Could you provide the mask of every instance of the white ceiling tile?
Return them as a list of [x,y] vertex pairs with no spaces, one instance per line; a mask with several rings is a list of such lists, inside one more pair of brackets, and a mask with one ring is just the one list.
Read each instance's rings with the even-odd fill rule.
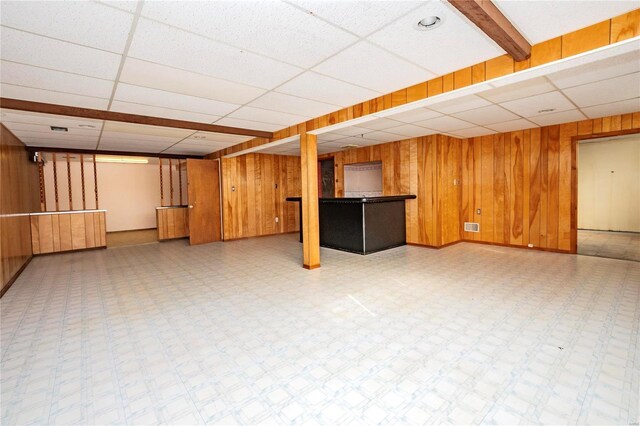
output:
[[201,145],[197,145],[181,143],[179,143],[165,150],[168,153],[195,154],[196,155],[205,155],[219,150],[225,147],[209,147]]
[[638,51],[633,51],[626,54],[612,57],[577,67],[553,73],[547,76],[557,87],[561,89],[607,79],[627,74],[635,73],[640,71],[640,59]]
[[497,105],[491,105],[471,110],[460,112],[452,115],[455,117],[479,125],[484,125],[502,122],[519,118],[517,115],[512,113]]
[[44,132],[39,132],[15,130],[10,128],[10,129],[19,139],[23,140],[27,139],[31,140],[52,141],[80,141],[97,143],[99,134],[85,135],[87,134],[78,134],[63,132],[56,132],[49,130],[48,134]]
[[221,116],[225,115],[236,109],[239,105],[221,102],[204,98],[174,93],[160,90],[120,83],[117,88],[113,98],[118,100],[154,106],[193,112],[210,115]]
[[450,114],[486,106],[490,105],[492,103],[475,95],[468,95],[458,99],[454,99],[430,105],[429,108],[444,114]]
[[501,106],[523,117],[530,117],[540,115],[539,111],[546,109],[553,109],[557,112],[575,109],[575,106],[558,91],[546,93],[525,98],[501,103]]
[[77,45],[3,27],[0,42],[0,59],[62,71],[111,80],[115,80],[120,61],[121,55]]
[[563,92],[579,107],[584,107],[614,102],[634,98],[640,96],[640,73],[634,73],[584,85],[564,89]]
[[233,118],[280,125],[283,127],[300,123],[305,121],[313,117],[307,116],[297,115],[264,109],[244,106],[228,115],[229,118]]
[[397,57],[367,42],[363,41],[346,49],[317,66],[313,70],[326,75],[373,90],[385,93],[389,92],[428,80],[436,76],[421,68]]
[[411,123],[437,117],[442,115],[441,113],[425,108],[417,108],[414,110],[408,111],[397,114],[387,116],[387,118],[391,119],[405,123]]
[[126,11],[130,13],[135,13],[138,4],[138,0],[99,0],[99,4],[100,3],[113,7]]
[[108,105],[108,99],[84,96],[72,94],[38,89],[26,87],[7,84],[0,84],[0,92],[3,97],[38,102],[67,105],[78,107],[96,109],[106,109]]
[[189,137],[186,141],[194,142],[197,141],[212,141],[218,143],[233,143],[235,144],[244,142],[254,138],[253,136],[240,135],[219,133],[213,132],[198,131],[197,133]]
[[145,2],[142,15],[222,42],[285,62],[293,63],[305,68],[313,66],[357,40],[355,36],[344,31],[284,2],[266,1],[211,1],[207,2]]
[[98,150],[107,151],[120,151],[137,152],[158,153],[163,151],[171,146],[171,144],[163,143],[143,143],[135,141],[125,142],[127,141],[119,142],[119,143],[107,141],[101,141],[98,147]]
[[123,53],[133,19],[133,15],[95,2],[83,1],[68,1],[63,4],[53,1],[2,1],[1,25],[61,40],[118,53]]
[[189,136],[195,132],[192,130],[167,127],[146,125],[130,123],[120,122],[106,121],[103,128],[104,132],[117,132],[126,134],[155,136],[181,139]]
[[275,92],[269,92],[247,105],[250,106],[288,113],[304,115],[310,117],[317,117],[340,109],[341,107],[337,105],[324,103],[316,101],[298,97]]
[[352,136],[340,140],[340,146],[351,145],[351,144],[359,146],[366,146],[371,145],[380,144],[381,142],[371,139],[368,139],[364,137]]
[[348,126],[350,127],[346,127],[339,129],[332,133],[338,134],[346,136],[358,136],[371,131],[369,128],[362,127],[356,126]]
[[417,126],[410,124],[404,124],[397,127],[392,128],[391,131],[396,134],[401,135],[405,137],[414,137],[425,136],[437,133],[437,131],[428,129],[424,127]]
[[258,88],[183,70],[128,57],[125,61],[119,81],[145,87],[164,90],[171,92],[200,97],[236,104],[244,104],[265,93],[265,89]]
[[514,1],[496,0],[496,4],[506,16],[532,44],[538,43],[588,26],[630,11],[638,7],[637,2],[631,1],[545,1],[541,0],[535,1]]
[[501,123],[497,123],[485,126],[496,131],[501,132],[507,132],[526,129],[537,127],[537,125],[525,119],[522,118],[518,119]]
[[632,113],[640,111],[640,98],[635,98],[622,101],[606,104],[582,108],[582,111],[590,118],[598,118],[600,117],[616,115]]
[[28,146],[47,147],[51,148],[76,149],[95,149],[96,145],[96,142],[75,141],[71,140],[67,141],[51,140],[46,140],[28,139],[22,141]]
[[435,118],[416,122],[415,125],[422,126],[427,128],[436,130],[440,132],[448,132],[468,128],[475,127],[473,124],[453,117],[447,116],[443,116]]
[[106,131],[102,133],[100,140],[101,145],[104,143],[116,144],[131,143],[158,143],[168,145],[176,143],[182,139],[178,137],[167,137],[148,135],[134,134],[130,133]]
[[271,132],[279,130],[287,126],[276,124],[271,124],[267,123],[241,119],[229,117],[225,117],[215,122],[215,124],[219,125],[242,128],[256,130],[268,131]]
[[157,117],[206,123],[211,123],[222,117],[187,111],[166,108],[122,101],[114,100],[109,110],[120,112]]
[[530,117],[529,120],[541,126],[546,126],[572,122],[587,119],[579,110],[568,110],[570,111],[565,111],[553,113],[542,115],[535,117]]
[[330,132],[326,133],[325,133],[317,135],[317,139],[318,143],[322,143],[331,142],[339,139],[343,139],[345,136],[343,135]]
[[372,130],[383,130],[392,128],[401,125],[402,123],[398,121],[386,118],[377,118],[377,119],[363,123],[361,127]]
[[534,78],[534,79],[512,84],[489,90],[480,94],[480,96],[492,102],[497,103],[518,99],[549,92],[554,91],[555,87],[542,77]]
[[322,102],[336,104],[344,107],[353,105],[353,104],[378,97],[381,93],[363,88],[312,72],[306,72],[278,87],[276,91]]
[[89,126],[93,126],[93,128],[98,130],[102,127],[103,121],[99,120],[90,119],[48,114],[36,113],[12,110],[2,109],[2,121],[5,122],[37,124],[47,126],[76,127],[80,125]]
[[406,139],[404,136],[397,134],[381,131],[376,131],[365,134],[364,137],[365,139],[369,139],[381,142],[391,142]]
[[495,131],[482,127],[473,127],[473,128],[451,131],[448,133],[454,136],[462,138],[468,138],[482,136],[496,133]]
[[[441,2],[431,1],[423,3],[424,5],[388,26],[368,37],[369,40],[423,67],[436,74],[441,75],[473,65],[505,53],[500,48],[474,25],[470,23],[456,11]],[[439,27],[428,31],[417,31],[414,26],[423,18],[436,15],[444,20]],[[426,76],[423,81],[431,78]]]
[[1,82],[9,84],[47,90],[52,90],[74,94],[88,96],[103,98],[110,98],[114,83],[112,81],[83,76],[26,65],[5,61],[1,61],[0,66],[1,70],[0,77]]
[[412,1],[357,1],[315,0],[296,0],[295,5],[299,6],[314,15],[325,19],[339,26],[360,36],[365,36],[378,29],[392,22],[415,7],[419,6],[422,2]]
[[129,56],[174,67],[188,70],[215,77],[268,89],[283,83],[302,71],[300,68],[222,44],[194,34],[141,18],[138,24],[129,52]]
[[13,132],[23,132],[35,137],[42,137],[46,135],[73,135],[81,137],[93,137],[98,138],[100,131],[100,126],[92,129],[67,126],[57,126],[60,127],[67,127],[68,131],[63,133],[61,132],[53,132],[50,125],[18,122],[13,122],[5,121],[3,116],[2,123]]

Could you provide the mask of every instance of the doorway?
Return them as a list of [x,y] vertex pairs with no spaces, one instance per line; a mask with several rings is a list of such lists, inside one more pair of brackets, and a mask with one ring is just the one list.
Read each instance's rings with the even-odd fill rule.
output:
[[640,133],[595,139],[581,140],[578,144],[578,223],[577,250],[578,254],[636,261],[640,260]]

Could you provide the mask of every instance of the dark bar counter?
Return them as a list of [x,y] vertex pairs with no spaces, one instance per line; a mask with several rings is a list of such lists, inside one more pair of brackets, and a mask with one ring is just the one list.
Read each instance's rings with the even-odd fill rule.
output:
[[[405,203],[406,199],[415,199],[416,195],[401,195],[397,196],[342,198],[319,198],[319,216],[320,246],[361,254],[373,253],[406,244]],[[302,222],[301,197],[288,197],[286,201],[295,201],[300,203],[300,217]],[[302,224],[301,222],[300,240],[302,241]]]

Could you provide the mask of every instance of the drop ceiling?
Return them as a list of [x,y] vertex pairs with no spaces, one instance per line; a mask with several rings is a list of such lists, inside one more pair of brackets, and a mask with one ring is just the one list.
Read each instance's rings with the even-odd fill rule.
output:
[[[269,131],[274,131],[503,54],[502,49],[443,1],[204,1],[200,2],[100,1],[53,2],[1,1],[0,90],[3,97],[154,116]],[[508,108],[501,94],[467,102],[488,102],[484,111],[442,105],[439,110],[421,111],[420,120],[394,119],[391,128],[381,122],[367,137],[380,143],[393,135],[412,136],[424,129],[460,135],[512,127],[518,123],[540,124],[571,115],[597,114],[634,105],[613,100],[603,107],[578,88],[573,92],[559,81],[563,96],[576,98],[576,108],[559,111],[557,117],[537,118]],[[64,142],[64,146],[105,149],[201,154],[241,142],[241,137],[209,135],[212,139],[194,139],[196,132],[163,133],[127,129],[98,121],[96,131],[80,134],[73,125],[65,138],[42,131],[44,117],[7,111],[1,120],[17,131],[28,145],[49,146]],[[498,5],[531,42],[539,42],[635,9],[638,4],[626,1],[525,2],[497,1]],[[436,14],[445,21],[437,30],[420,32],[412,27],[419,19]],[[522,87],[522,93],[539,89]],[[357,137],[363,133],[352,133],[344,137]]]

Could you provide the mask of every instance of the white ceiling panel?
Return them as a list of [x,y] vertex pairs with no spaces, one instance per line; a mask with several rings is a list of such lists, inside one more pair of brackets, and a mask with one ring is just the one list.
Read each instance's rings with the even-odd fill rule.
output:
[[98,147],[99,150],[125,151],[132,152],[141,152],[158,153],[163,151],[170,147],[171,143],[155,143],[141,142],[134,140],[128,141],[130,142],[124,141],[120,142],[102,141]]
[[423,2],[411,1],[357,1],[315,0],[296,0],[291,3],[300,7],[312,14],[327,20],[337,25],[362,37],[385,26],[421,4]]
[[128,57],[125,61],[119,81],[125,83],[193,96],[201,97],[236,104],[244,104],[265,93],[265,89],[258,88],[183,70]]
[[167,127],[146,125],[130,123],[108,121],[104,123],[104,132],[117,132],[126,134],[155,136],[181,139],[189,136],[195,132],[192,130]]
[[511,112],[504,109],[497,105],[488,106],[453,114],[454,117],[479,125],[484,125],[497,123],[512,120],[518,119],[519,117]]
[[514,1],[496,0],[496,4],[506,16],[532,44],[538,43],[588,26],[630,11],[639,7],[636,1],[586,1],[582,0],[576,1]]
[[349,127],[345,127],[337,130],[331,133],[333,133],[338,135],[349,136],[359,136],[366,133],[371,132],[371,129],[363,127],[357,126],[351,126]]
[[312,116],[306,116],[290,114],[281,112],[264,109],[245,106],[240,108],[227,116],[231,118],[261,122],[265,123],[281,125],[283,127],[296,124],[308,120]]
[[381,93],[363,88],[312,72],[306,72],[278,87],[276,91],[322,102],[336,104],[345,107],[379,96]]
[[114,80],[120,63],[121,55],[77,45],[3,27],[0,39],[0,58],[5,60],[57,70],[110,80]]
[[468,110],[490,105],[492,103],[475,95],[468,95],[458,99],[454,99],[437,103],[429,106],[429,108],[444,114],[450,114]]
[[133,0],[99,0],[99,3],[103,4],[122,10],[132,13],[135,13],[139,1]]
[[31,138],[27,138],[22,140],[27,146],[42,147],[60,148],[75,149],[96,149],[96,143],[88,141],[78,141],[70,140],[66,141],[44,140],[37,139]]
[[160,90],[120,83],[117,87],[114,97],[115,100],[144,104],[148,105],[201,113],[210,115],[223,116],[235,110],[239,105],[221,102],[205,98],[179,94]]
[[640,73],[635,73],[613,78],[606,80],[564,89],[563,92],[579,107],[585,107],[625,100],[640,96]]
[[[456,11],[440,2],[430,1],[388,26],[370,36],[369,40],[421,66],[437,75],[441,75],[476,64],[504,53],[499,47],[475,26],[471,24]],[[415,27],[419,21],[430,16],[439,16],[443,21],[439,27],[428,31],[418,31]],[[426,76],[422,81],[431,78]]]
[[191,33],[141,18],[138,24],[129,52],[129,56],[136,58],[158,63],[240,83],[270,89],[290,79],[302,71],[300,68],[222,44]]
[[541,77],[489,90],[480,94],[481,97],[495,103],[499,103],[554,91],[555,87],[547,80],[542,77]]
[[120,112],[157,117],[206,123],[211,123],[220,118],[219,116],[210,115],[187,111],[173,109],[160,107],[114,100],[109,110]]
[[558,91],[556,91],[533,96],[526,98],[505,102],[500,105],[505,108],[523,117],[530,117],[542,114],[539,111],[547,109],[553,109],[557,112],[574,109],[576,108],[569,100]]
[[[65,135],[83,137],[98,137],[100,132],[100,127],[94,128],[93,129],[73,127],[69,126],[67,132],[56,132],[52,131],[50,125],[29,123],[11,122],[4,121],[4,116],[3,118],[3,123],[13,132],[21,132],[28,133],[34,137],[50,135]],[[63,128],[67,126],[59,126]]]
[[260,122],[229,117],[225,117],[215,122],[215,124],[220,125],[249,129],[267,131],[271,132],[279,130],[283,128],[283,125]]
[[351,144],[359,146],[367,146],[379,144],[382,142],[372,139],[367,139],[366,137],[352,136],[340,140],[340,146],[351,145]]
[[24,142],[27,140],[32,140],[44,142],[49,141],[53,142],[67,141],[71,141],[92,143],[95,145],[98,141],[99,134],[91,135],[81,135],[62,132],[56,132],[50,131],[49,133],[21,131],[17,130],[15,131],[10,128],[10,129],[18,138]]
[[226,43],[233,46],[307,68],[313,66],[357,40],[355,36],[344,31],[284,2],[268,1],[209,1],[207,2],[145,2],[142,12],[144,16]]
[[386,93],[428,80],[436,76],[435,75],[419,67],[397,57],[365,41],[363,41],[346,49],[317,66],[313,70],[337,79],[373,90]]
[[482,127],[473,127],[473,128],[458,130],[449,132],[450,135],[461,138],[466,138],[477,137],[496,133],[496,131]]
[[537,127],[537,125],[525,119],[522,118],[502,123],[497,123],[485,126],[486,127],[499,132],[507,132],[526,129]]
[[414,137],[425,136],[437,133],[437,131],[418,126],[411,124],[404,124],[397,127],[392,128],[392,132],[396,134],[401,135],[406,138],[407,137]]
[[182,142],[167,148],[164,152],[169,153],[175,153],[197,155],[205,155],[225,148],[225,146],[215,146],[217,147],[190,144]]
[[48,114],[36,113],[2,109],[1,112],[1,117],[3,122],[26,123],[38,124],[47,126],[76,127],[80,125],[89,126],[93,126],[93,128],[98,130],[102,127],[103,121],[90,119]]
[[2,1],[1,25],[61,40],[118,53],[123,53],[133,19],[133,15],[95,2],[83,1],[69,1],[62,3],[54,1]]
[[108,99],[84,96],[74,94],[37,89],[28,87],[5,84],[0,84],[0,93],[2,97],[47,103],[59,104],[86,108],[99,109],[106,109],[108,105]]
[[185,140],[191,143],[195,143],[197,141],[221,143],[231,143],[235,144],[244,142],[254,138],[253,136],[239,135],[218,133],[214,132],[210,132],[198,131],[192,136]]
[[547,76],[558,88],[562,89],[607,79],[627,74],[640,72],[640,55],[636,50],[623,55],[616,56],[589,64],[580,66],[578,73],[575,69],[565,70],[551,74]]
[[284,94],[275,92],[269,92],[247,105],[250,106],[282,112],[294,114],[298,114],[310,117],[317,117],[340,109],[341,107],[337,105],[324,103],[312,100]]
[[568,110],[570,111],[565,111],[553,113],[542,115],[535,117],[530,117],[529,120],[541,126],[546,126],[565,123],[583,120],[587,117],[578,110]]
[[391,142],[406,139],[406,137],[398,134],[381,131],[374,131],[364,135],[364,138],[374,140],[380,142]]
[[630,99],[618,102],[582,108],[582,111],[590,118],[596,118],[614,115],[633,113],[640,111],[640,98],[636,98],[634,99]]
[[415,125],[421,126],[436,130],[440,132],[449,132],[462,129],[468,128],[475,127],[474,124],[464,121],[454,117],[445,116],[435,118],[416,122]]
[[5,61],[1,61],[0,66],[0,79],[2,83],[48,90],[108,99],[111,95],[113,87],[113,81],[88,77],[11,62]]
[[417,109],[396,114],[385,116],[387,118],[405,123],[411,123],[437,117],[442,115],[441,113],[425,108],[417,108]]
[[402,125],[402,122],[386,118],[377,118],[377,119],[363,123],[361,127],[372,130],[381,130],[390,129]]

